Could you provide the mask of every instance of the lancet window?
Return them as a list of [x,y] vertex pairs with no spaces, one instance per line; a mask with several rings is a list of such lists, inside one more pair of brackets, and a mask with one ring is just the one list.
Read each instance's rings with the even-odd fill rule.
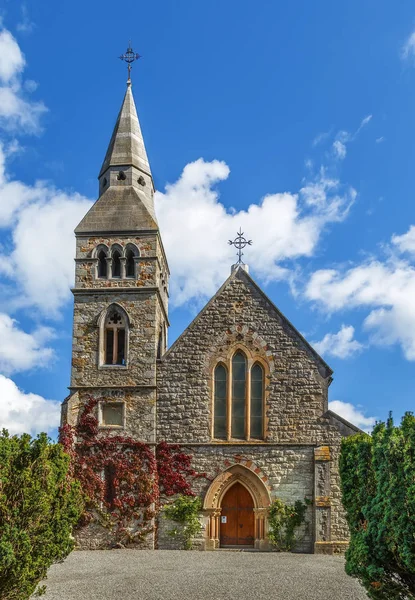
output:
[[112,307],[108,312],[105,320],[104,329],[104,349],[103,347],[104,361],[103,361],[105,365],[117,365],[122,366],[126,365],[127,351],[127,320],[125,314],[117,307]]
[[264,393],[265,389],[264,382],[265,373],[263,365],[258,361],[248,359],[244,352],[237,350],[226,364],[222,362],[216,365],[214,372],[213,390],[214,394],[213,405],[213,438],[227,440],[238,439],[243,440],[258,439],[264,439]]

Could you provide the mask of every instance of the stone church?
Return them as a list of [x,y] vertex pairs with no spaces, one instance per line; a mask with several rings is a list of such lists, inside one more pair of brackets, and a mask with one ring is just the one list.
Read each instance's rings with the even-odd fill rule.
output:
[[[154,184],[129,80],[124,98],[99,176],[99,198],[76,228],[73,346],[70,394],[62,405],[62,423],[75,424],[87,396],[98,399],[96,406],[99,428],[109,434],[122,432],[153,447],[162,440],[170,444],[179,444],[192,455],[195,470],[215,473],[211,480],[195,479],[195,489],[203,501],[201,549],[212,550],[229,546],[269,549],[267,510],[275,497],[290,503],[307,498],[312,501],[307,513],[308,526],[296,551],[323,553],[341,552],[347,546],[348,530],[341,502],[338,462],[341,439],[360,430],[328,409],[328,389],[332,380],[332,370],[259,287],[243,264],[234,265],[227,280],[171,347],[167,347],[169,283],[169,267],[157,221],[154,204]],[[147,547],[169,548],[172,542],[161,521]]]

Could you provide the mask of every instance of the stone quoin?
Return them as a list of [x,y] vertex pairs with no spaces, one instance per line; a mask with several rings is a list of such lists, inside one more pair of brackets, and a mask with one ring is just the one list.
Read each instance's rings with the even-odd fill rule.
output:
[[[332,379],[332,370],[257,285],[244,264],[234,265],[228,279],[171,347],[167,350],[169,269],[154,209],[154,184],[129,79],[124,99],[99,176],[99,198],[75,229],[76,243],[72,365],[70,393],[62,406],[62,425],[77,425],[84,405],[93,398],[100,435],[122,434],[155,448],[160,441],[180,445],[192,458],[192,467],[208,476],[194,479],[191,486],[202,502],[202,532],[193,547],[210,550],[228,546],[251,547],[262,550],[269,549],[267,513],[271,502],[277,498],[289,503],[306,498],[313,501],[307,510],[307,524],[295,551],[333,554],[347,547],[348,531],[341,499],[338,463],[341,439],[360,430],[328,409],[328,389]],[[91,522],[76,533],[79,548],[109,547],[112,543],[110,532]],[[142,546],[148,548],[175,548],[178,544],[168,533],[169,523],[160,516]]]

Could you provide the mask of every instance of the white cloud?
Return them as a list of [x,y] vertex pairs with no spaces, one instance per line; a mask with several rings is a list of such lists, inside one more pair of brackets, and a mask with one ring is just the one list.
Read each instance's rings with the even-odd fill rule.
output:
[[354,135],[356,136],[361,130],[364,127],[371,121],[373,115],[369,114],[371,115],[368,115],[364,118],[362,120],[358,129],[355,133]]
[[384,136],[380,136],[382,137],[375,138],[377,139],[375,140],[377,144],[379,144],[385,141],[385,140]]
[[346,156],[347,153],[345,144],[339,140],[335,140],[333,144],[333,150],[335,155],[339,160],[343,160]]
[[2,29],[0,32],[0,81],[7,84],[23,71],[25,64],[25,59],[16,40],[8,30]]
[[364,347],[361,343],[354,339],[354,333],[355,331],[353,326],[342,325],[340,330],[336,334],[330,333],[326,334],[320,342],[310,342],[316,351],[324,356],[329,356],[329,355],[340,358],[348,358],[362,351]]
[[28,5],[24,4],[21,7],[21,11],[22,19],[17,25],[16,27],[19,32],[26,33],[31,33],[35,27],[35,24],[30,18],[27,6]]
[[414,59],[415,57],[415,31],[410,34],[402,48],[401,53],[401,57],[404,59],[410,59],[410,58]]
[[297,194],[287,192],[267,195],[257,204],[251,204],[247,210],[227,210],[219,201],[219,194],[215,186],[229,176],[229,167],[223,162],[216,161],[208,162],[200,159],[185,166],[181,176],[176,183],[167,185],[165,193],[156,193],[156,209],[172,273],[171,292],[173,304],[180,305],[193,300],[199,302],[214,294],[229,273],[232,262],[236,262],[235,249],[226,245],[226,240],[233,239],[239,226],[254,243],[245,254],[245,260],[260,277],[267,280],[289,277],[290,271],[279,263],[288,259],[312,255],[326,225],[343,220],[356,196],[355,189],[342,187],[338,180],[328,177],[323,168],[313,181],[306,183]]
[[60,416],[60,403],[56,401],[47,400],[40,396],[32,393],[26,393],[19,389],[12,380],[0,374],[0,429],[4,428],[8,430],[10,434],[14,434],[29,433],[33,435],[43,431],[50,433],[59,426]]
[[44,327],[39,327],[30,334],[26,333],[19,328],[17,321],[13,319],[7,314],[0,313],[0,371],[5,374],[9,375],[16,372],[23,371],[36,367],[48,366],[53,358],[53,350],[49,347],[45,347],[45,343],[49,340],[54,337],[54,333],[50,328]]
[[392,243],[402,252],[415,253],[415,226],[411,225],[408,232],[399,236],[397,235],[392,236]]
[[[375,344],[385,346],[399,344],[408,360],[415,360],[415,305],[413,301],[415,294],[415,266],[410,262],[392,253],[384,261],[372,259],[348,269],[325,269],[317,271],[312,275],[306,287],[306,297],[319,303],[324,309],[332,312],[348,310],[356,308],[366,308],[368,313],[364,321],[364,328],[370,332],[370,341]],[[393,245],[390,249],[412,251],[413,235],[414,235],[412,226],[406,235],[392,237]]]
[[361,410],[350,403],[335,400],[328,403],[329,410],[330,410],[342,417],[349,422],[363,430],[370,433],[376,422],[376,417],[366,417]]
[[77,193],[68,194],[54,188],[49,182],[37,182],[31,186],[18,181],[8,181],[5,169],[5,152],[0,143],[0,227],[11,229],[11,249],[0,256],[0,273],[14,284],[16,306],[34,305],[50,316],[56,316],[61,306],[70,296],[70,287],[73,282],[75,246],[73,230],[90,207],[91,202]]
[[20,133],[38,133],[40,129],[40,118],[47,110],[43,102],[34,102],[25,97],[25,91],[29,91],[34,89],[35,82],[30,82],[27,86],[22,81],[22,74],[26,63],[25,58],[16,40],[8,30],[0,27],[0,125],[6,130],[18,131]]

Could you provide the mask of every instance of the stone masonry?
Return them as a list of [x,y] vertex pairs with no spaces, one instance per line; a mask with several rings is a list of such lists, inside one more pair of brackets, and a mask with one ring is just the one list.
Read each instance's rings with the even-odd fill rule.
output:
[[[330,553],[343,551],[347,545],[348,532],[341,500],[338,461],[342,437],[356,433],[356,428],[328,410],[328,389],[332,379],[332,370],[269,299],[250,276],[245,266],[236,266],[221,288],[172,346],[167,350],[169,270],[154,210],[154,185],[129,81],[123,102],[99,177],[99,198],[75,230],[76,240],[72,369],[70,392],[62,407],[62,422],[75,425],[88,398],[98,399],[97,416],[108,406],[123,406],[123,420],[115,425],[103,421],[99,427],[108,435],[125,434],[153,446],[162,441],[181,445],[184,451],[192,455],[195,470],[207,476],[194,479],[194,491],[202,498],[203,510],[200,516],[203,528],[200,539],[194,540],[194,547],[213,550],[220,547],[222,498],[237,481],[249,491],[254,505],[254,547],[269,550],[267,512],[272,499],[279,498],[289,503],[308,498],[311,502],[296,551]],[[229,427],[226,439],[214,439],[214,371],[218,364],[228,364],[238,351],[246,356],[249,369],[259,363],[264,373],[263,396],[263,437],[258,438],[232,439]],[[85,548],[111,547],[111,536],[102,527],[92,523],[78,534],[78,546]],[[161,517],[142,547],[174,548],[178,545],[168,533],[171,524]],[[113,326],[118,341],[112,355],[106,325],[114,310],[123,327],[119,335],[115,321]],[[251,404],[247,402],[248,419]]]

